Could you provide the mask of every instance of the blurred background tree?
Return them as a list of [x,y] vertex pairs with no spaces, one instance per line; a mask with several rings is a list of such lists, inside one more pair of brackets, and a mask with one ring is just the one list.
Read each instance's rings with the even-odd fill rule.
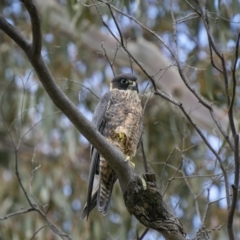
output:
[[[45,1],[35,0],[41,15],[44,49],[42,53],[57,83],[85,115],[89,120],[100,96],[106,91],[113,74],[106,55],[114,62],[113,67],[117,74],[134,71],[139,79],[143,102],[146,106],[145,113],[145,127],[143,139],[148,162],[158,176],[158,182],[176,216],[181,220],[189,238],[194,238],[198,233],[199,239],[227,239],[227,216],[226,185],[218,161],[193,128],[183,116],[178,109],[164,99],[154,96],[150,82],[136,64],[132,64],[128,57],[103,25],[95,7],[87,7],[76,1],[55,0]],[[104,217],[95,210],[90,214],[88,222],[80,220],[80,214],[86,199],[89,162],[89,145],[85,138],[74,128],[70,122],[54,105],[43,89],[22,50],[4,33],[0,31],[0,103],[1,107],[0,120],[0,176],[1,180],[0,197],[0,219],[10,213],[25,209],[28,205],[15,174],[15,157],[18,158],[20,175],[24,185],[34,201],[48,209],[48,218],[74,239],[136,239],[137,233],[141,234],[145,229],[134,217],[130,216],[125,207],[119,186],[115,186],[108,215]],[[153,1],[117,1],[113,3],[116,8],[131,16],[160,36],[171,49],[175,49],[175,37],[178,42],[179,59],[190,84],[206,99],[214,105],[216,115],[224,130],[229,131],[227,115],[228,108],[223,77],[211,64],[207,35],[202,21],[194,15],[187,1]],[[115,15],[129,50],[154,78],[160,88],[181,102],[201,129],[214,149],[221,155],[228,176],[229,186],[233,183],[234,173],[233,154],[221,135],[208,112],[187,89],[179,76],[172,56],[163,44],[152,34],[127,17],[115,11]],[[230,78],[234,60],[236,41],[240,27],[240,1],[207,1],[206,5],[213,37],[218,50],[224,54],[228,73]],[[0,236],[4,239],[59,239],[46,225],[45,221],[34,211],[0,221]],[[0,4],[1,14],[27,37],[31,38],[31,26],[29,16],[23,4],[19,1],[3,0]],[[106,5],[98,5],[104,20],[117,36],[117,29]],[[240,239],[239,223],[239,212],[240,204],[238,201],[234,224],[235,235]],[[140,150],[135,158],[137,173],[144,172]],[[155,231],[149,230],[143,239],[164,239]],[[234,106],[235,119],[239,119],[239,81],[237,87],[237,100]],[[177,35],[175,36],[171,12],[177,20]],[[222,64],[214,54],[213,59],[217,65]],[[239,69],[235,74],[239,77]],[[14,145],[18,147],[17,154]],[[85,4],[92,4],[86,0]]]

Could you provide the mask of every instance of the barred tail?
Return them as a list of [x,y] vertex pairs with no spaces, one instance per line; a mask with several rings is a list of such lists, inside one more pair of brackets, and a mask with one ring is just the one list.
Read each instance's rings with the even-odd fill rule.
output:
[[117,178],[116,174],[115,173],[108,163],[101,157],[100,158],[100,174],[99,185],[97,201],[98,210],[104,215],[106,215],[108,211],[110,204],[110,200],[112,192],[113,186]]

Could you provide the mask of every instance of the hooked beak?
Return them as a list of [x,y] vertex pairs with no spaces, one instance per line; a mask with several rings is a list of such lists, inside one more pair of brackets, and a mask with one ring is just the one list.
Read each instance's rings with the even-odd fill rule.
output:
[[129,81],[129,84],[128,89],[137,91],[138,93],[138,86],[136,81]]

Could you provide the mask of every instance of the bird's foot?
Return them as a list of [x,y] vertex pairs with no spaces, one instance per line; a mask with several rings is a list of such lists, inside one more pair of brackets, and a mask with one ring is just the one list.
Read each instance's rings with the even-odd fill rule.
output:
[[140,178],[142,182],[142,186],[145,191],[147,188],[147,184],[144,178],[140,176]]
[[131,160],[131,157],[129,156],[127,156],[125,160],[126,161],[124,162],[129,161],[130,165],[131,164],[133,168],[135,168],[135,164],[129,160]]

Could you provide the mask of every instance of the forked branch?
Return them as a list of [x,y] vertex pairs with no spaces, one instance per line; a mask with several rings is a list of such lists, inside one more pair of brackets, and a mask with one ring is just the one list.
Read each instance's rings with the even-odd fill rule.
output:
[[[166,239],[171,240],[185,240],[185,233],[178,219],[171,215],[165,206],[161,195],[158,191],[154,182],[146,178],[139,181],[142,178],[137,177],[129,162],[124,161],[125,157],[121,151],[109,144],[107,140],[97,131],[91,122],[89,122],[58,86],[55,81],[41,55],[42,41],[42,37],[39,14],[35,5],[32,0],[24,0],[23,2],[30,15],[32,26],[32,42],[30,43],[21,33],[17,31],[15,27],[7,22],[4,18],[0,16],[0,29],[2,30],[23,49],[37,74],[40,81],[48,94],[57,107],[65,114],[74,125],[89,141],[100,153],[105,158],[116,173],[118,177],[122,191],[127,198],[125,198],[126,205],[130,212],[136,216],[142,224],[155,229],[165,236]],[[136,203],[135,206],[144,206],[148,204],[149,199],[155,199],[155,203],[158,207],[158,211],[152,217],[152,212],[143,209],[144,213],[144,218],[139,217],[139,213],[136,208],[132,208],[130,203]],[[35,210],[44,217],[46,221],[53,231],[64,239],[69,237],[63,233],[54,225],[50,221],[46,216],[39,208],[35,208]],[[140,189],[142,198],[138,199],[134,198]],[[129,195],[129,190],[133,194]],[[153,86],[155,83],[153,80]]]

